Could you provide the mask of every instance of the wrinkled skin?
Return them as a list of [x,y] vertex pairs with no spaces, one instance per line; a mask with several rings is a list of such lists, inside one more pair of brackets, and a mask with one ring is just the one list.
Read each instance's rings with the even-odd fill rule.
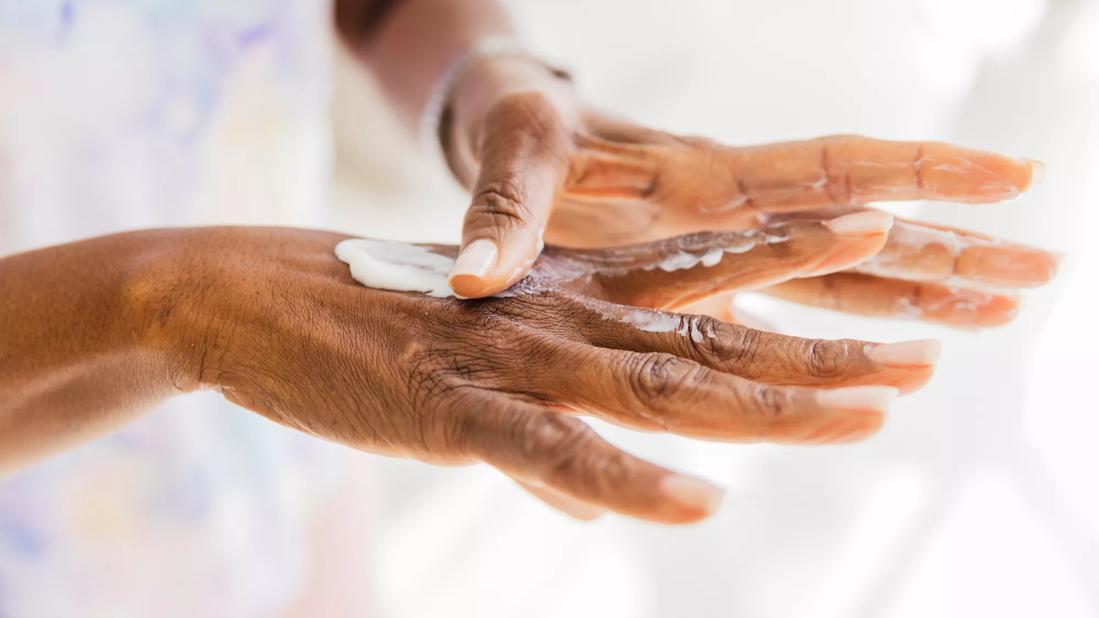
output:
[[[651,240],[707,229],[751,229],[781,219],[832,217],[876,201],[927,199],[982,204],[1013,198],[1027,189],[1041,171],[1040,164],[937,142],[894,142],[847,136],[746,147],[725,146],[704,138],[682,137],[624,122],[581,104],[569,83],[545,77],[545,69],[526,67],[520,59],[493,59],[472,70],[454,95],[454,127],[448,143],[450,166],[474,194],[465,222],[463,247],[478,239],[490,239],[501,248],[497,264],[482,277],[456,277],[454,288],[467,297],[491,294],[515,282],[535,253],[543,230],[547,242],[576,247],[604,247]],[[862,314],[918,318],[958,326],[990,326],[1009,321],[1018,306],[1012,290],[1044,284],[1053,276],[1057,260],[1047,252],[988,239],[976,233],[900,220],[873,271],[856,267],[852,272],[793,282],[770,291],[778,296],[803,303]]]
[[[290,229],[219,228],[180,232],[162,243],[165,256],[151,258],[133,292],[148,309],[152,345],[173,358],[173,382],[181,389],[215,388],[232,401],[289,427],[364,450],[440,463],[488,462],[546,500],[579,515],[607,509],[660,522],[689,522],[707,515],[716,506],[714,489],[631,456],[606,443],[572,415],[581,411],[629,427],[718,440],[823,443],[861,439],[880,427],[884,407],[882,386],[827,390],[845,386],[888,385],[907,391],[924,384],[932,370],[930,363],[883,364],[871,358],[879,344],[850,340],[822,341],[775,335],[702,317],[655,311],[691,300],[704,283],[707,293],[742,289],[842,269],[878,251],[887,238],[884,230],[844,236],[817,222],[795,222],[748,235],[750,250],[725,256],[718,264],[668,272],[654,267],[670,255],[745,244],[738,233],[707,233],[618,250],[576,251],[549,247],[525,280],[501,297],[469,301],[371,289],[358,285],[332,251],[343,235]],[[672,320],[668,328],[642,328],[653,320]],[[438,254],[455,255],[456,247],[432,247]]]

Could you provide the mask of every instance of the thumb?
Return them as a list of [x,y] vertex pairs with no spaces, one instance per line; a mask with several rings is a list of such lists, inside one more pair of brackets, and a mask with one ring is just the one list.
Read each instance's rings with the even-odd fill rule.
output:
[[514,94],[487,115],[483,128],[482,164],[473,192],[472,202],[465,216],[461,249],[450,273],[449,284],[458,296],[468,298],[488,296],[508,288],[527,274],[542,249],[542,237],[556,194],[567,173],[567,135],[557,111],[543,94],[530,92]]

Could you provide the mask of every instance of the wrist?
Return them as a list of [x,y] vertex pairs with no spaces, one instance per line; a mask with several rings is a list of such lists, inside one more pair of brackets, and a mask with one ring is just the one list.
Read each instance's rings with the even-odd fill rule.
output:
[[130,273],[124,301],[133,322],[138,344],[161,361],[175,391],[184,392],[217,387],[217,366],[210,360],[216,356],[215,346],[219,344],[219,331],[224,329],[223,313],[218,308],[217,295],[219,289],[225,289],[217,269],[211,267],[217,259],[215,248],[206,237],[217,232],[217,228],[136,231],[135,247],[128,259]]
[[[334,256],[334,247],[346,235],[292,228],[254,227],[210,227],[154,231],[135,262],[140,265],[129,289],[130,302],[141,317],[141,343],[165,360],[174,389],[183,392],[204,389],[223,389],[233,386],[229,382],[254,369],[255,356],[241,355],[244,348],[254,349],[282,334],[270,324],[263,325],[271,314],[310,296],[301,292],[303,283],[319,276],[330,277],[346,272],[344,265]],[[307,323],[294,323],[292,329],[308,329]]]

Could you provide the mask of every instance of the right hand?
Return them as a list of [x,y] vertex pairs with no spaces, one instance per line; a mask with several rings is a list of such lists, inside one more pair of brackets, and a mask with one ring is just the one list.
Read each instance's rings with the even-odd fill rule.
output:
[[[604,441],[572,414],[582,412],[629,427],[709,439],[746,442],[827,443],[862,439],[878,429],[895,387],[906,392],[923,384],[931,374],[935,344],[916,342],[887,346],[855,340],[809,340],[752,330],[705,317],[662,312],[705,296],[840,270],[875,254],[885,242],[890,221],[874,215],[850,225],[795,221],[758,232],[705,233],[614,250],[568,250],[550,247],[509,296],[469,301],[371,289],[358,285],[332,251],[344,235],[291,229],[219,228],[180,232],[180,241],[165,243],[163,259],[152,260],[137,291],[150,311],[148,341],[171,357],[177,389],[215,388],[232,401],[291,428],[367,451],[448,464],[485,462],[500,469],[549,502],[588,506],[661,522],[687,523],[712,513],[721,494],[711,485],[635,458]],[[668,272],[656,266],[674,254],[698,254],[747,240],[756,244],[715,264]],[[432,251],[454,257],[457,247],[432,247]]]
[[[531,60],[503,57],[485,60],[468,71],[452,94],[453,121],[443,143],[453,172],[473,195],[463,228],[463,258],[456,263],[453,288],[466,297],[489,296],[523,277],[539,251],[542,232],[549,243],[572,247],[604,247],[649,241],[697,231],[753,229],[788,217],[831,218],[882,201],[924,199],[987,204],[1016,196],[1030,187],[1044,169],[1039,163],[937,142],[897,142],[842,135],[811,140],[734,147],[703,138],[678,136],[625,121],[583,103],[570,84]],[[1045,284],[1054,276],[1058,259],[1050,253],[962,230],[899,220],[887,245],[874,262],[854,271],[801,279],[764,291],[791,301],[863,315],[913,318],[960,327],[995,326],[1011,320],[1018,306],[1015,291]],[[728,299],[719,315],[727,316]]]

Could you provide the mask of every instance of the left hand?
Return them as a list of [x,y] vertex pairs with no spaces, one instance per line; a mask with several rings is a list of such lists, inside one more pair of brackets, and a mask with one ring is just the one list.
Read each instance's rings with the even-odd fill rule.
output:
[[[700,230],[756,228],[778,218],[828,218],[875,201],[926,199],[984,204],[1009,199],[1028,189],[1041,169],[1038,163],[936,142],[892,142],[847,135],[750,147],[730,147],[702,138],[676,136],[611,118],[580,103],[570,84],[529,59],[497,57],[472,68],[453,91],[448,158],[459,179],[472,189],[473,199],[466,216],[462,241],[463,253],[452,274],[452,286],[461,296],[480,297],[508,288],[527,274],[544,241],[574,247],[603,247],[652,240]],[[864,314],[912,316],[959,326],[986,326],[1006,322],[1014,313],[1017,301],[1009,294],[981,290],[986,287],[1015,288],[1039,285],[1051,279],[1057,260],[1047,252],[997,241],[970,232],[899,220],[886,246],[872,263],[823,278],[794,280],[770,292],[790,300]]]

